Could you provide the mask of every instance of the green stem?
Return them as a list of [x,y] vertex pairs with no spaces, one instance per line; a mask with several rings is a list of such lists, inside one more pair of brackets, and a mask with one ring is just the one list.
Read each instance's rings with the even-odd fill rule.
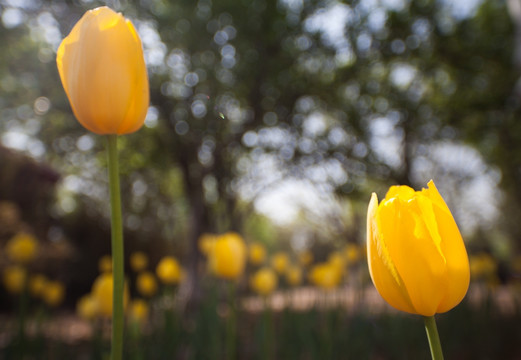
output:
[[111,209],[111,227],[112,249],[113,273],[113,280],[114,284],[113,291],[112,337],[112,343],[111,360],[121,360],[123,353],[123,339],[124,317],[123,299],[124,279],[124,256],[123,233],[121,203],[117,144],[117,135],[107,135],[107,142],[108,166]]
[[438,332],[434,316],[424,316],[425,327],[429,343],[431,354],[432,360],[442,360],[444,359]]
[[235,294],[235,284],[230,280],[228,289],[229,291],[229,310],[230,312],[228,317],[227,328],[227,360],[235,360],[235,352],[236,322]]

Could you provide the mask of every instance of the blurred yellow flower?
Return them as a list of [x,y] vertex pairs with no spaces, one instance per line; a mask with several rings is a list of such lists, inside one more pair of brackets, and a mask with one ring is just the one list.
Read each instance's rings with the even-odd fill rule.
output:
[[[103,273],[97,277],[93,285],[92,290],[92,295],[96,303],[96,307],[98,315],[105,317],[112,317],[113,301],[113,277],[111,273]],[[127,285],[125,283],[124,290],[124,305],[126,309],[128,302],[129,298],[129,294]]]
[[309,276],[310,282],[317,286],[327,290],[335,288],[340,284],[342,278],[342,274],[338,267],[329,263],[321,263],[313,266],[310,271]]
[[34,274],[29,277],[28,286],[29,292],[33,297],[37,298],[41,298],[43,294],[43,292],[46,286],[47,286],[48,280],[46,276],[42,274]]
[[305,267],[310,266],[314,259],[313,254],[312,252],[308,250],[303,250],[305,251],[300,252],[298,256],[300,264]]
[[121,135],[135,132],[143,125],[149,104],[149,84],[142,46],[139,36],[131,22],[120,14],[104,6],[86,12],[73,28],[68,36],[64,38],[57,51],[57,65],[61,81],[77,120],[87,129],[100,135],[111,134]]
[[59,281],[48,281],[43,291],[42,296],[43,301],[49,306],[55,307],[61,304],[65,296],[65,287],[63,283]]
[[497,275],[497,268],[498,264],[494,257],[487,253],[484,252],[469,256],[469,262],[471,277],[473,280],[477,280],[482,279],[489,280]]
[[25,233],[19,233],[9,240],[6,245],[6,253],[9,259],[13,261],[18,263],[25,264],[31,261],[35,258],[38,248],[38,243],[35,237],[29,234]]
[[4,269],[3,275],[3,279],[4,285],[7,291],[12,294],[21,294],[24,289],[26,280],[26,275],[27,277],[26,271],[23,267],[16,265],[12,266],[9,266]]
[[98,268],[101,274],[102,273],[111,273],[112,271],[112,257],[109,255],[104,255],[99,259],[98,264]]
[[149,313],[149,307],[147,303],[147,302],[142,299],[136,299],[131,302],[129,309],[129,316],[131,320],[139,323],[142,324],[146,321]]
[[246,247],[242,238],[239,234],[232,232],[228,232],[218,237],[212,250],[209,255],[209,269],[216,276],[227,279],[236,279],[243,273],[246,259]]
[[182,270],[178,262],[174,257],[170,256],[166,256],[161,259],[156,268],[156,273],[158,277],[161,282],[168,285],[172,285],[180,283],[182,279]]
[[249,245],[248,251],[249,249],[249,259],[250,263],[254,265],[258,265],[262,264],[265,260],[266,256],[266,251],[265,247],[261,244],[257,242],[254,242]]
[[97,306],[97,302],[95,298],[92,294],[87,294],[80,298],[77,303],[76,308],[77,313],[82,319],[87,320],[91,320],[95,318],[98,311]]
[[363,255],[363,252],[361,248],[358,244],[354,244],[353,243],[346,245],[344,252],[345,254],[345,258],[347,262],[348,265],[352,265],[358,263],[356,262],[360,261]]
[[329,255],[328,259],[328,263],[337,268],[337,270],[341,273],[344,271],[346,263],[346,259],[342,253],[338,251],[334,251]]
[[288,268],[286,272],[286,280],[289,285],[293,286],[297,286],[301,284],[302,280],[302,270],[300,267],[296,266],[293,265]]
[[367,252],[369,271],[374,284],[381,296],[392,306],[402,311],[425,316],[432,316],[436,313],[443,313],[455,307],[464,297],[468,289],[470,275],[468,259],[464,243],[457,226],[448,207],[431,180],[428,184],[428,188],[417,192],[407,186],[392,186],[383,201],[378,205],[377,195],[373,193],[368,209],[367,222]]
[[213,234],[205,233],[199,237],[198,242],[198,247],[200,251],[203,255],[208,256],[210,252],[211,252],[217,238],[217,236]]
[[260,269],[253,274],[250,279],[250,285],[253,290],[257,293],[264,296],[271,294],[275,290],[277,286],[278,280],[276,273],[270,267],[265,267]]
[[150,297],[154,296],[157,292],[158,286],[157,281],[153,273],[148,271],[146,271],[141,273],[137,275],[136,284],[137,290],[139,294],[145,297]]
[[277,252],[272,256],[271,260],[271,264],[275,271],[279,274],[284,274],[288,267],[290,262],[289,263],[289,258],[287,254],[283,252]]
[[144,270],[147,267],[148,263],[148,258],[147,256],[144,252],[138,251],[134,252],[130,255],[130,266],[133,271],[137,273]]

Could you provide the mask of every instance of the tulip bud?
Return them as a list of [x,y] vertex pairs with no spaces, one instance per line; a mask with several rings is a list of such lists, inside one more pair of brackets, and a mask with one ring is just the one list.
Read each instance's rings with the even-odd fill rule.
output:
[[35,258],[38,248],[38,243],[35,237],[29,234],[25,233],[19,233],[9,240],[6,246],[6,252],[9,258],[13,261],[18,263],[25,264],[31,261]]
[[271,263],[276,272],[280,274],[284,274],[288,267],[290,263],[289,258],[287,254],[283,252],[280,252],[276,253],[272,256]]
[[468,289],[470,275],[468,258],[461,235],[450,211],[431,179],[427,188],[416,192],[408,186],[394,186],[390,188],[384,200],[378,205],[377,195],[373,193],[368,209],[367,226],[367,252],[369,271],[374,284],[381,296],[392,306],[402,311],[425,316],[432,316],[436,313],[443,313],[455,307],[464,297]]
[[158,286],[157,281],[154,275],[150,271],[146,271],[139,274],[136,280],[136,286],[139,293],[143,296],[147,297],[151,297],[155,295],[157,291]]
[[276,273],[270,268],[266,267],[259,270],[252,276],[250,280],[250,284],[253,290],[259,294],[264,296],[268,295],[274,291],[277,286],[278,281]]
[[213,274],[219,277],[227,279],[236,279],[243,273],[246,257],[246,247],[242,238],[239,234],[232,232],[228,232],[218,237],[212,250],[209,255],[209,268]]
[[57,53],[57,65],[62,84],[67,95],[76,118],[85,128],[100,135],[109,134],[121,135],[135,132],[143,125],[149,104],[149,90],[148,79],[141,41],[132,23],[120,14],[104,6],[86,12],[59,46]]
[[62,282],[56,281],[48,281],[43,291],[42,296],[43,301],[49,306],[54,307],[59,306],[62,302],[65,296],[65,287]]
[[147,267],[148,263],[148,258],[146,254],[140,251],[136,251],[130,255],[130,266],[134,272],[138,272],[142,271]]
[[177,260],[170,256],[164,256],[158,264],[156,268],[156,273],[161,282],[168,285],[172,285],[180,283],[182,279],[182,270]]
[[265,247],[261,244],[257,242],[253,242],[255,243],[251,243],[248,249],[249,251],[249,260],[251,264],[255,265],[259,265],[263,263],[266,257],[266,251]]

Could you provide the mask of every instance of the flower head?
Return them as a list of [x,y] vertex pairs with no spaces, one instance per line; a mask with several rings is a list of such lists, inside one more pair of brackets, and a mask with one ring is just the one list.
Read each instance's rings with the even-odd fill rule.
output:
[[136,131],[143,125],[149,103],[149,89],[147,72],[140,38],[131,22],[108,7],[104,6],[86,12],[59,46],[57,53],[57,65],[62,84],[67,95],[76,118],[87,129],[98,134],[128,134]]
[[469,284],[470,275],[468,258],[461,235],[449,209],[431,180],[427,188],[416,192],[408,186],[394,186],[390,188],[384,200],[378,205],[377,195],[373,193],[368,209],[367,226],[367,252],[369,271],[374,284],[381,296],[393,307],[406,312],[428,316],[448,311],[458,304],[466,294]]
[[278,281],[277,276],[274,270],[268,267],[265,267],[260,269],[252,275],[250,281],[250,285],[254,291],[261,295],[265,296],[270,294],[276,289]]
[[170,285],[178,284],[182,279],[182,271],[181,267],[178,262],[174,257],[170,256],[166,256],[161,259],[156,268],[156,273],[160,281],[165,284]]
[[265,247],[261,244],[257,242],[254,242],[250,244],[248,249],[249,253],[249,260],[251,264],[255,265],[259,265],[263,263],[266,257],[266,251]]
[[136,286],[138,291],[141,295],[146,297],[150,297],[154,296],[157,292],[158,286],[156,278],[152,272],[146,271],[141,273],[137,277],[136,282]]
[[130,266],[134,272],[138,272],[142,271],[147,267],[148,263],[148,258],[147,256],[144,252],[138,251],[134,252],[130,255]]
[[232,232],[228,232],[218,237],[212,250],[209,255],[209,268],[213,274],[219,277],[227,279],[236,279],[243,273],[246,259],[246,247],[242,238],[239,234]]
[[29,234],[25,233],[19,233],[9,240],[6,246],[6,252],[8,256],[12,261],[23,264],[27,263],[33,260],[35,256],[38,249],[38,243],[35,237]]

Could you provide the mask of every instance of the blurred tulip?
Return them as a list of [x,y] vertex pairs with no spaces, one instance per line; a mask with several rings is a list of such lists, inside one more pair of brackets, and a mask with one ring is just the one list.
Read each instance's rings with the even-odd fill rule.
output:
[[129,316],[131,320],[136,322],[142,324],[146,321],[149,313],[149,307],[147,303],[147,302],[142,299],[135,299],[130,303],[129,310]]
[[62,302],[65,296],[65,288],[64,284],[58,281],[48,281],[43,291],[42,296],[43,301],[49,306],[54,307],[59,306]]
[[450,310],[462,300],[468,290],[470,274],[468,258],[461,235],[448,207],[431,180],[427,188],[416,192],[408,186],[392,186],[383,201],[378,205],[377,195],[373,193],[368,209],[367,224],[367,250],[369,271],[374,284],[381,296],[392,306],[403,311],[428,317]]
[[208,256],[210,252],[211,252],[216,240],[217,236],[213,234],[205,233],[203,234],[202,234],[198,240],[198,247],[200,251],[203,255]]
[[284,274],[288,267],[290,262],[287,254],[283,252],[278,252],[273,255],[271,259],[271,264],[275,271],[279,274]]
[[474,255],[469,256],[469,262],[471,277],[473,280],[477,280],[484,279],[486,280],[496,276],[497,272],[497,262],[490,254],[486,253],[481,253]]
[[153,273],[148,271],[140,273],[137,277],[136,282],[136,287],[139,294],[145,297],[150,297],[154,296],[157,292],[158,286],[157,281]]
[[140,38],[131,22],[107,7],[100,7],[86,12],[59,46],[56,60],[61,81],[75,115],[79,122],[87,129],[100,135],[111,134],[121,135],[135,132],[143,125],[149,104],[149,89],[147,72]]
[[46,276],[42,274],[34,274],[36,275],[32,275],[29,277],[28,286],[29,292],[33,297],[37,298],[41,298],[43,294],[44,290],[48,283],[48,280]]
[[312,267],[309,274],[309,280],[315,285],[322,288],[327,290],[335,288],[339,285],[342,278],[342,274],[338,267],[329,263],[320,263],[322,264],[317,264]]
[[4,269],[3,275],[3,279],[4,285],[7,291],[12,294],[20,294],[23,292],[26,280],[26,275],[27,277],[26,271],[23,267],[16,265],[12,266],[9,266]]
[[362,258],[363,254],[361,247],[357,244],[348,244],[345,248],[344,253],[347,264],[350,265],[356,264]]
[[287,269],[286,274],[286,280],[289,285],[293,286],[297,286],[301,284],[302,280],[302,270],[300,267],[296,266],[291,266]]
[[236,279],[243,273],[246,259],[246,248],[243,239],[239,234],[232,232],[228,232],[218,237],[210,254],[209,259],[209,267],[211,272],[216,276],[227,279]]
[[341,252],[337,251],[335,251],[330,254],[328,258],[328,263],[337,268],[337,270],[341,273],[345,270],[346,260],[344,256]]
[[165,284],[169,285],[180,284],[182,275],[182,270],[178,262],[175,258],[170,256],[165,256],[167,257],[162,258],[158,264],[156,268],[156,273],[160,281]]
[[260,295],[265,296],[270,294],[276,289],[278,281],[277,275],[270,267],[265,267],[260,269],[253,274],[250,279],[250,285],[253,290]]
[[305,251],[300,252],[298,258],[299,256],[299,261],[302,266],[306,267],[310,265],[313,261],[313,254],[312,252],[308,250],[303,250]]
[[18,263],[25,264],[31,261],[35,258],[38,248],[38,243],[35,237],[29,234],[25,233],[19,233],[9,240],[6,245],[6,253],[9,259],[13,261]]
[[[104,273],[99,275],[95,281],[92,288],[92,294],[96,302],[96,307],[98,315],[106,317],[111,317],[112,313],[113,305],[113,277],[111,273]],[[127,287],[125,283],[124,290],[124,308],[128,303],[129,295]]]
[[257,242],[254,242],[250,244],[248,249],[249,253],[249,259],[250,263],[254,265],[258,265],[262,264],[265,260],[266,256],[266,251],[265,247],[261,244]]
[[77,313],[82,319],[87,320],[91,320],[95,318],[98,312],[97,307],[97,302],[92,294],[82,296],[77,303],[76,308]]
[[147,255],[143,252],[139,251],[135,252],[133,252],[130,256],[130,266],[133,271],[137,273],[144,270],[147,267],[148,263],[148,259]]
[[98,262],[98,268],[101,274],[102,273],[111,273],[112,271],[112,257],[109,255],[105,255],[101,257]]

